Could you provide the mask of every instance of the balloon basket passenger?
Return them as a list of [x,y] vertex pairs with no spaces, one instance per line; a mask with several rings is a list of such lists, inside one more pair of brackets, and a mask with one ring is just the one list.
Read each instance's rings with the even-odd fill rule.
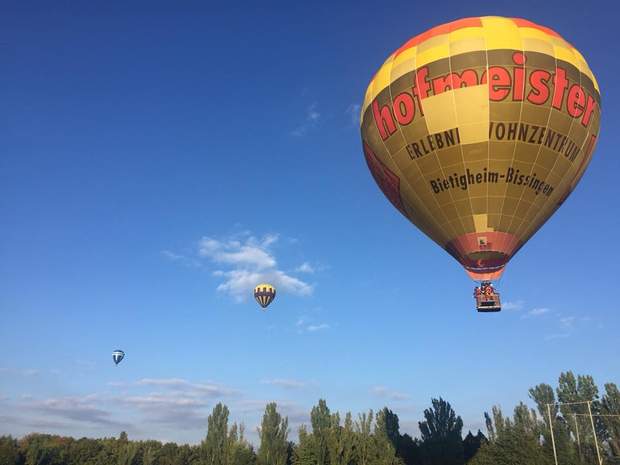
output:
[[487,281],[483,281],[480,286],[474,289],[474,295],[476,303],[477,312],[497,312],[501,311],[500,295],[494,288],[491,282]]

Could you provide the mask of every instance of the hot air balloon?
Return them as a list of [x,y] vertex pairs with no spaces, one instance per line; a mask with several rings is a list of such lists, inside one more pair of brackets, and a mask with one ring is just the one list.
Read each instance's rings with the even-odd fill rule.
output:
[[125,355],[125,353],[121,350],[115,350],[114,352],[113,350],[112,356],[114,363],[117,365],[122,361]]
[[264,309],[268,307],[275,298],[276,294],[276,290],[274,286],[270,284],[265,283],[261,283],[256,286],[254,290],[254,296],[259,305]]
[[598,138],[601,111],[599,86],[583,56],[557,33],[550,29],[523,19],[499,17],[472,17],[437,26],[409,40],[388,57],[369,84],[361,111],[361,136],[366,162],[377,184],[391,203],[418,228],[455,258],[473,279],[482,282],[476,298],[478,310],[500,310],[499,296],[489,283],[501,276],[507,263],[569,196],[587,168]]

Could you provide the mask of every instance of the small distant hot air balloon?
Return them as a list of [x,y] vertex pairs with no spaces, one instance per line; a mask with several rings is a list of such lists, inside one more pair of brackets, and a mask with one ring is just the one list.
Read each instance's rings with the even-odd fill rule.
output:
[[254,290],[254,296],[259,305],[264,309],[268,307],[275,298],[276,294],[276,289],[273,285],[266,283],[261,283],[256,286]]
[[489,282],[499,278],[508,262],[569,196],[583,175],[590,161],[598,137],[601,113],[599,85],[583,56],[555,31],[523,19],[499,17],[472,17],[437,26],[409,40],[391,55],[374,76],[367,89],[361,115],[362,144],[367,164],[377,184],[391,203],[418,228],[460,262],[472,279],[483,282],[476,292],[477,309],[481,311],[500,310],[499,296]]
[[122,361],[125,355],[125,353],[121,350],[116,350],[114,351],[113,351],[112,355],[114,363],[117,365]]

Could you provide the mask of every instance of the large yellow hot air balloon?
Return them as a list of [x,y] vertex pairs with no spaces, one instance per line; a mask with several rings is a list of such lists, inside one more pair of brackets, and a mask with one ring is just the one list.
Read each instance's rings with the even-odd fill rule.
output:
[[276,294],[276,289],[273,285],[266,283],[261,283],[256,286],[254,290],[254,296],[258,304],[264,309],[268,307],[275,298]]
[[522,19],[498,17],[473,17],[459,20],[433,28],[411,39],[393,53],[381,67],[368,86],[361,114],[361,131],[366,161],[375,180],[390,202],[416,226],[458,260],[473,279],[483,281],[499,278],[509,260],[558,208],[578,183],[591,158],[598,137],[601,107],[598,83],[582,55],[553,30]]

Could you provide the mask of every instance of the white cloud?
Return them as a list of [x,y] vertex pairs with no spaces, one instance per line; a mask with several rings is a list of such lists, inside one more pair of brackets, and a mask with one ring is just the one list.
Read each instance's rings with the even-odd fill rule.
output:
[[181,255],[177,254],[167,250],[162,250],[161,252],[163,256],[173,261],[176,261],[184,259],[185,257]]
[[318,106],[316,102],[314,102],[306,108],[306,112],[305,119],[303,123],[293,130],[291,134],[298,137],[304,136],[308,131],[316,126],[321,116],[317,109]]
[[243,301],[252,295],[252,291],[259,282],[268,282],[274,285],[278,292],[286,292],[303,296],[312,294],[313,286],[298,278],[278,269],[275,256],[270,247],[278,242],[279,236],[272,234],[259,239],[251,235],[240,238],[233,238],[226,240],[219,240],[205,236],[199,243],[199,254],[217,264],[222,265],[229,265],[233,269],[213,271],[213,275],[225,279],[222,283],[218,285],[217,290],[227,294],[239,301]]
[[524,307],[524,302],[521,300],[517,301],[507,301],[502,303],[502,309],[505,310],[520,310]]
[[385,398],[398,401],[407,400],[411,397],[404,393],[396,391],[390,389],[385,386],[376,386],[371,389],[371,393],[376,396],[381,398]]
[[331,328],[330,327],[330,325],[325,323],[321,323],[323,324],[309,325],[306,327],[307,331],[312,332],[318,331]]
[[252,237],[248,238],[245,243],[234,240],[222,242],[205,236],[199,243],[199,254],[210,259],[214,262],[219,263],[241,266],[249,266],[259,270],[275,267],[276,261],[272,254],[268,251],[268,247],[277,241],[277,236],[270,235],[265,237],[262,241],[257,241]]
[[303,262],[299,267],[297,267],[295,271],[302,273],[307,273],[311,274],[315,272],[315,268],[307,262]]
[[358,104],[352,104],[347,107],[346,113],[350,116],[352,125],[357,125],[359,124],[361,115],[360,114],[360,105]]
[[22,408],[57,417],[67,420],[101,426],[124,426],[125,424],[111,419],[111,414],[97,405],[97,401],[101,399],[96,395],[78,396],[68,397],[50,398],[42,400],[36,400],[24,401],[21,405]]
[[32,377],[40,375],[40,371],[36,369],[26,368],[12,368],[0,367],[0,373],[8,373],[21,376],[28,377]]
[[562,327],[569,329],[572,329],[576,319],[576,317],[572,316],[568,316],[570,317],[563,317],[559,320]]
[[533,318],[541,316],[550,312],[550,308],[534,308],[526,313],[522,318]]
[[266,379],[261,381],[262,384],[266,384],[281,387],[287,389],[300,389],[306,387],[307,383],[298,380],[292,379],[287,379],[277,378],[275,379]]
[[298,328],[298,333],[309,332],[315,332],[330,329],[330,325],[326,323],[314,323],[307,320],[305,318],[299,318],[296,323],[296,327]]
[[173,262],[179,263],[189,267],[200,267],[200,263],[196,260],[192,258],[167,250],[162,250],[161,253],[165,258]]
[[193,383],[181,378],[143,378],[136,382],[137,385],[161,387],[183,392],[199,396],[212,397],[219,397],[230,396],[236,394],[236,391],[230,388],[214,383]]

